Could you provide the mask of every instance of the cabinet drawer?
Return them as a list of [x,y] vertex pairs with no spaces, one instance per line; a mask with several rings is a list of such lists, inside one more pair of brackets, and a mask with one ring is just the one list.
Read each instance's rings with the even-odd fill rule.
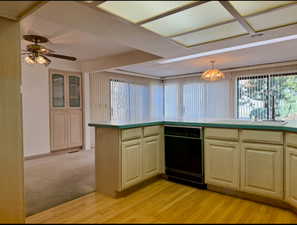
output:
[[295,133],[286,133],[286,145],[289,146],[297,147],[297,134]]
[[122,130],[122,140],[128,140],[138,138],[142,137],[141,136],[142,131],[141,129],[143,128],[132,128],[130,129],[126,129]]
[[255,130],[241,130],[241,137],[242,141],[247,142],[255,142],[271,144],[283,144],[283,133],[278,131],[273,131]]
[[232,140],[238,140],[238,129],[234,129],[218,128],[205,128],[205,138],[214,139]]
[[160,126],[151,126],[147,127],[144,127],[144,135],[145,137],[148,136],[158,135],[160,132]]

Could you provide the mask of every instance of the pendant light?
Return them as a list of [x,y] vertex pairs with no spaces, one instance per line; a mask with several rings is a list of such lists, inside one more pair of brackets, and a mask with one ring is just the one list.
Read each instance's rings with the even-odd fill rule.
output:
[[214,65],[215,61],[212,60],[211,62],[212,66],[212,69],[210,69],[204,72],[201,77],[202,77],[202,79],[210,81],[215,81],[220,80],[224,78],[224,73],[217,69],[214,69]]

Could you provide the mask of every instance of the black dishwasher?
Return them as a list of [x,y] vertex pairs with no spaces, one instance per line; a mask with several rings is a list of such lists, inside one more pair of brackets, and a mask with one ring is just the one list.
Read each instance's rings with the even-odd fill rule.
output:
[[165,133],[165,165],[166,167],[165,172],[168,179],[174,181],[182,183],[187,184],[201,188],[206,188],[206,184],[204,182],[204,176],[203,143],[202,128],[198,127],[167,126],[165,126],[164,135]]

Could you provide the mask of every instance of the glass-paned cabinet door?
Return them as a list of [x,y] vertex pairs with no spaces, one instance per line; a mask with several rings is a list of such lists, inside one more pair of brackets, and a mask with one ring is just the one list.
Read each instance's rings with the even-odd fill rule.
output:
[[77,108],[81,107],[81,80],[80,76],[69,75],[69,107],[73,107]]
[[51,81],[52,83],[52,107],[62,108],[65,107],[65,92],[64,87],[65,83],[65,79],[64,75],[58,74],[53,74],[52,77]]

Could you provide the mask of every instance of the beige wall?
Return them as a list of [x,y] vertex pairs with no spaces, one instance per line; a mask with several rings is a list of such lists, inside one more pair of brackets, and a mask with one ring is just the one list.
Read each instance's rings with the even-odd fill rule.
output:
[[21,76],[20,53],[20,30],[19,23],[0,18],[0,101],[0,182],[0,223],[20,223],[24,222],[24,192],[23,169],[22,129],[21,116],[21,103],[20,88]]

